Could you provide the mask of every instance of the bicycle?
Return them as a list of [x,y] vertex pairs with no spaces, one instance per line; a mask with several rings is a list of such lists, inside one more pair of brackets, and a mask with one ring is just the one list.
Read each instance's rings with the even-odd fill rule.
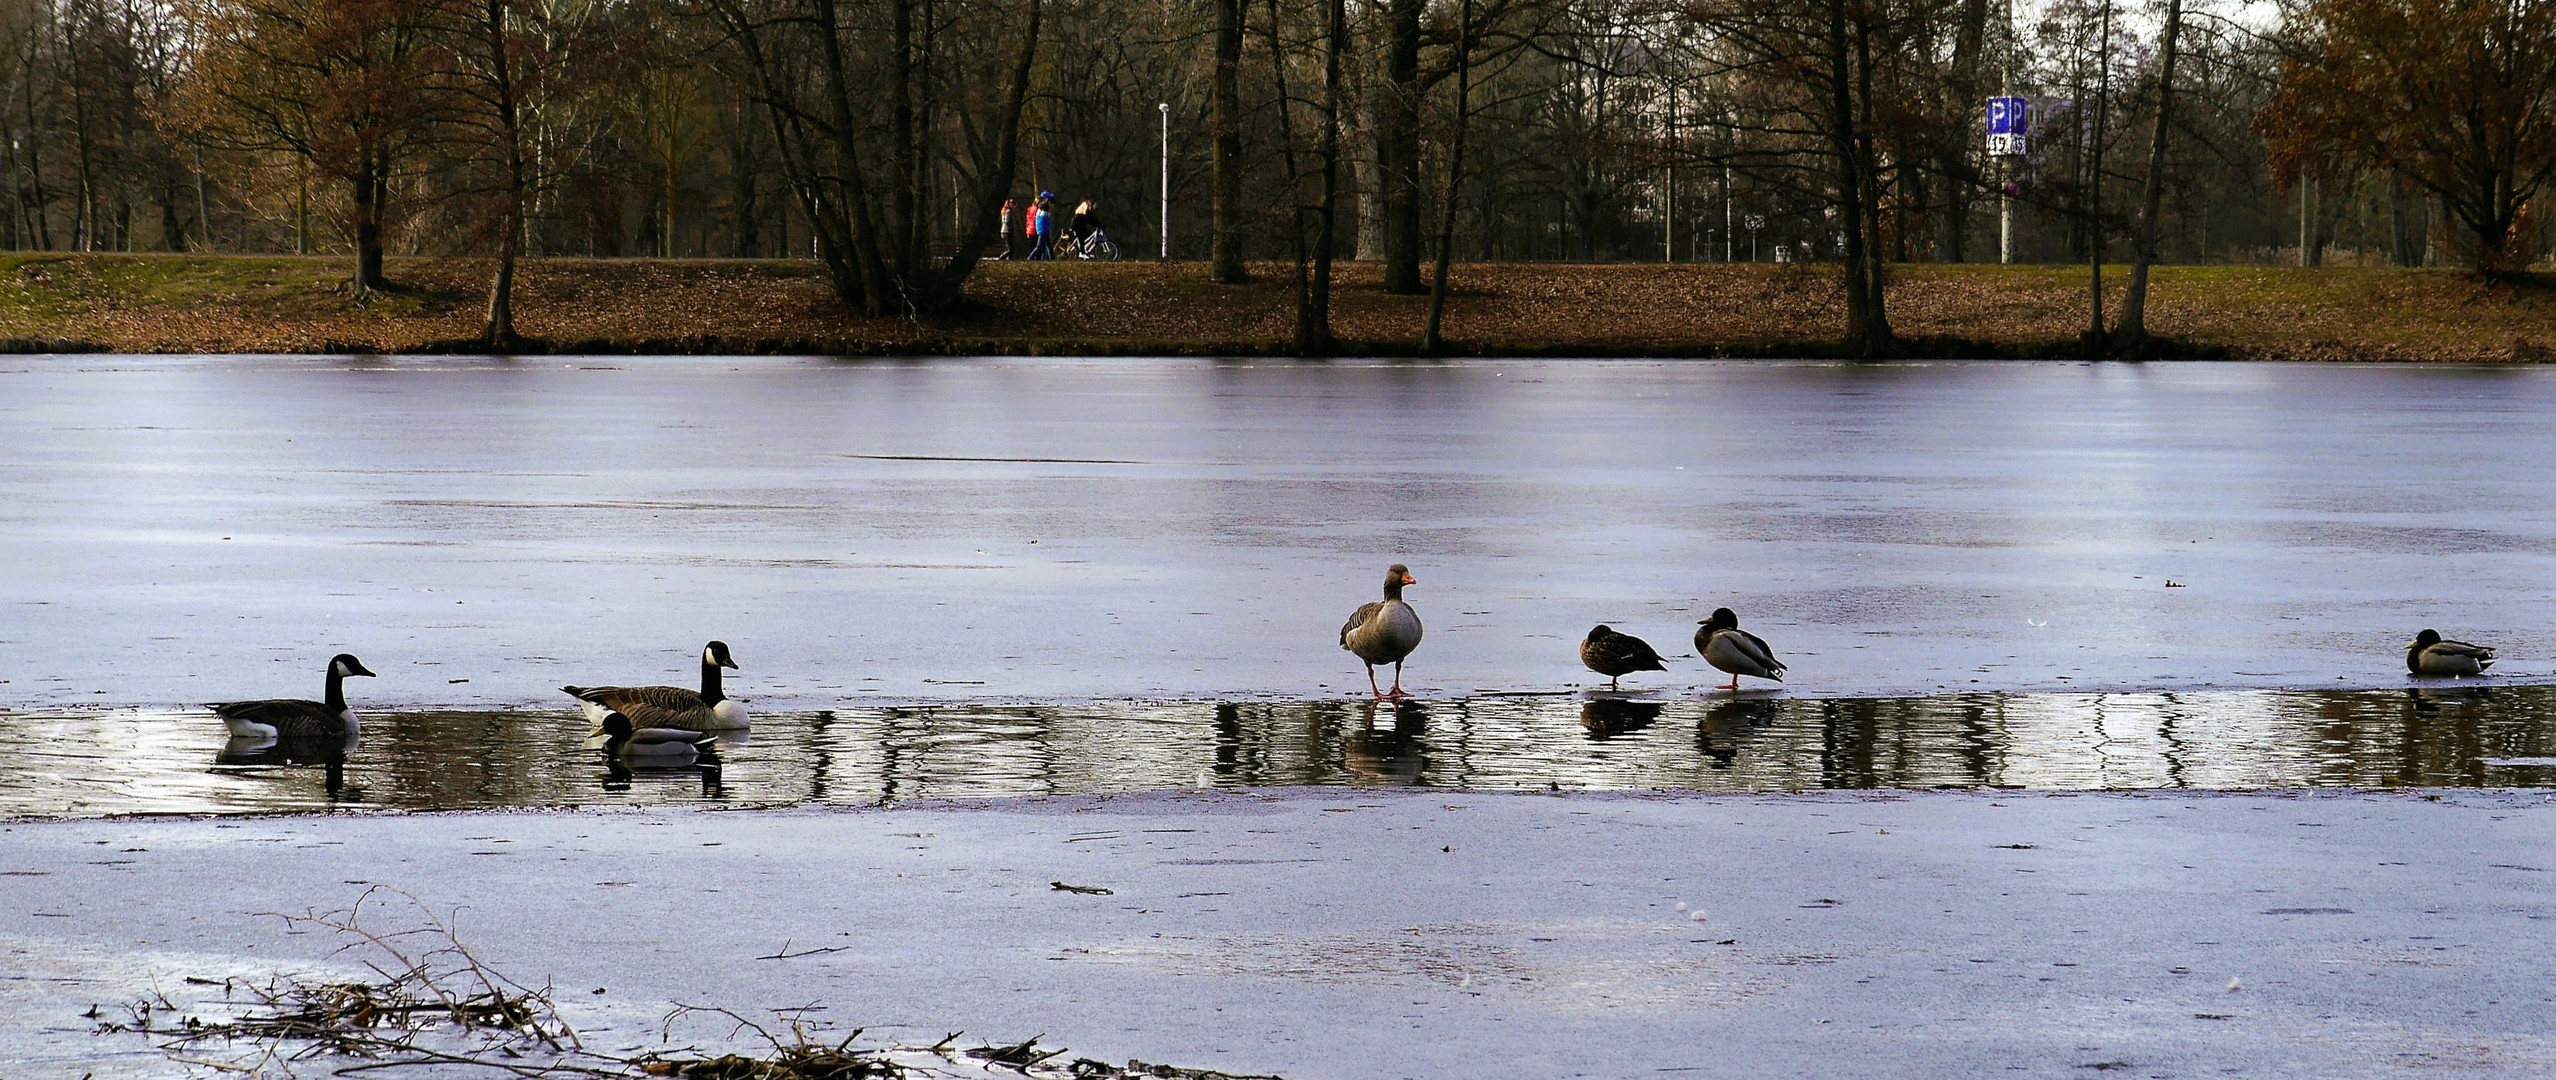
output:
[[1059,260],[1068,257],[1086,260],[1107,261],[1118,261],[1121,256],[1120,250],[1104,230],[1096,230],[1079,240],[1069,233],[1059,238],[1056,256]]

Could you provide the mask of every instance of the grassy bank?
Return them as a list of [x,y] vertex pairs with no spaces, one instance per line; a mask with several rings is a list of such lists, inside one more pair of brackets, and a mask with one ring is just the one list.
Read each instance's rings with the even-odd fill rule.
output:
[[[529,262],[519,278],[518,329],[541,349],[565,352],[799,352],[865,354],[1264,354],[1284,351],[1294,316],[1282,266],[1262,266],[1250,286],[1212,286],[1198,264],[992,264],[969,283],[974,311],[929,325],[846,315],[812,262],[546,259]],[[16,351],[221,352],[412,352],[468,349],[482,319],[487,263],[463,259],[391,259],[389,272],[402,290],[359,303],[342,288],[349,260],[320,257],[15,254],[0,255],[0,340]],[[2556,357],[2556,290],[2530,284],[2482,285],[2454,271],[2170,266],[2156,272],[2150,326],[2194,355],[2250,359],[2540,361]],[[1459,351],[1486,355],[1793,356],[1826,354],[1843,318],[1831,272],[1808,267],[1501,264],[1457,267],[1445,334]],[[2069,356],[2087,317],[2084,267],[1894,266],[1890,302],[1893,324],[1921,356]],[[1353,352],[1402,353],[1417,345],[1426,299],[1382,293],[1374,265],[1346,264],[1335,300],[1335,330]]]

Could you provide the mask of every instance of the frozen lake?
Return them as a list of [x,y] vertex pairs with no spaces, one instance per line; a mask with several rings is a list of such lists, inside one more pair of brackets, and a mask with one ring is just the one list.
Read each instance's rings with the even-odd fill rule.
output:
[[1334,633],[1393,561],[1410,564],[1427,633],[1406,684],[1431,697],[1588,683],[1573,646],[1598,621],[1651,639],[1676,669],[1627,684],[1696,696],[1710,677],[1686,642],[1698,618],[1728,604],[1792,662],[1791,695],[2400,686],[2402,642],[2425,625],[2503,648],[2502,681],[2547,679],[2556,649],[2556,369],[2423,366],[1010,360],[10,357],[0,369],[0,701],[17,708],[169,707],[249,696],[312,695],[327,655],[353,650],[382,675],[350,689],[367,706],[466,709],[566,704],[559,683],[687,682],[704,639],[735,646],[732,691],[765,711],[960,701],[1039,703],[1169,697],[1286,701],[1365,691]]

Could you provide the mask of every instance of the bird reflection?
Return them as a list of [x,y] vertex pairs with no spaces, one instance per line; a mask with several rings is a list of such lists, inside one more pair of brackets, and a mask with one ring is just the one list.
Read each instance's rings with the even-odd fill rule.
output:
[[322,766],[325,792],[333,801],[345,793],[344,766],[347,754],[357,745],[358,734],[350,732],[344,735],[285,737],[266,735],[232,736],[217,754],[216,764],[227,766]]
[[2426,716],[2437,715],[2445,705],[2461,710],[2470,705],[2488,701],[2492,690],[2484,686],[2458,689],[2412,688],[2408,690],[2409,703],[2416,714]]
[[1664,708],[1660,702],[1602,698],[1584,702],[1579,718],[1591,741],[1600,741],[1646,728],[1657,721]]
[[1390,701],[1389,727],[1378,729],[1379,708],[1387,702],[1371,701],[1363,703],[1363,723],[1344,738],[1343,766],[1351,773],[1352,782],[1400,785],[1419,785],[1426,765],[1422,738],[1427,724],[1427,707],[1419,701],[1404,699]]
[[725,799],[725,792],[722,761],[714,754],[663,760],[629,759],[607,754],[601,756],[607,768],[601,780],[602,791],[623,794],[632,790],[636,777],[671,778],[689,774],[698,776],[700,783],[700,797],[704,799]]
[[1714,768],[1727,768],[1735,761],[1740,743],[1752,729],[1769,725],[1777,719],[1779,702],[1770,698],[1739,698],[1719,700],[1709,703],[1697,728],[1698,750],[1706,755]]

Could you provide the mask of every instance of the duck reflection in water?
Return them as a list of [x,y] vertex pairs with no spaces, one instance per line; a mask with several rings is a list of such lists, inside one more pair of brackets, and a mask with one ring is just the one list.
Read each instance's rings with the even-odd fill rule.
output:
[[1774,699],[1727,699],[1709,703],[1697,728],[1698,750],[1708,757],[1713,768],[1728,768],[1735,760],[1741,744],[1754,729],[1770,725],[1778,718],[1779,702]]
[[1618,699],[1595,699],[1583,703],[1579,720],[1592,741],[1600,741],[1641,730],[1655,723],[1665,707],[1660,702]]
[[2485,687],[2472,687],[2457,689],[2411,688],[2407,692],[2412,712],[2420,716],[2437,716],[2445,706],[2462,711],[2469,706],[2489,702],[2492,689]]
[[685,760],[680,763],[637,761],[634,769],[634,762],[608,755],[604,759],[607,767],[601,786],[606,792],[625,793],[630,791],[637,776],[643,774],[656,778],[668,778],[689,774],[698,774],[701,786],[700,797],[704,799],[724,799],[723,765],[715,756]]
[[269,735],[233,735],[217,754],[216,764],[221,766],[280,767],[318,765],[324,768],[324,788],[333,801],[345,793],[344,767],[347,755],[357,745],[358,733],[349,731],[342,736],[331,735],[290,737]]
[[[1368,701],[1362,707],[1363,723],[1344,737],[1343,764],[1353,783],[1408,786],[1421,784],[1426,762],[1423,737],[1427,723],[1427,707],[1416,700]],[[1381,709],[1390,708],[1385,729],[1376,726]]]

